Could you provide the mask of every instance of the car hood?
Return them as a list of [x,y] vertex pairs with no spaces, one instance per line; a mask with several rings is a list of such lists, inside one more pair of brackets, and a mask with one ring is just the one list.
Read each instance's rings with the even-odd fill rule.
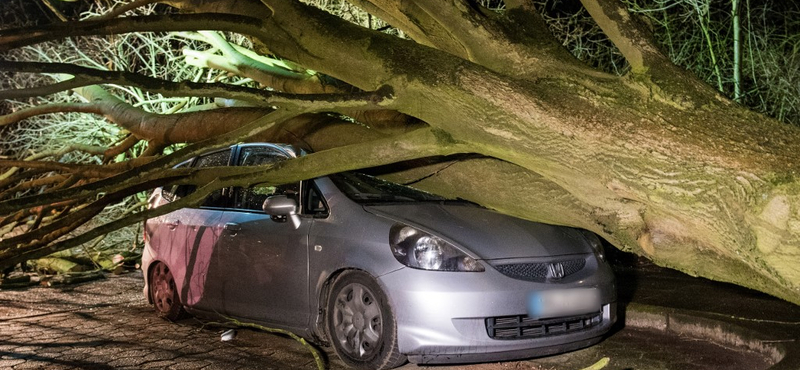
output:
[[365,205],[364,209],[368,212],[410,225],[453,242],[458,246],[468,249],[480,259],[528,258],[588,253],[592,252],[591,248],[577,229],[566,227],[549,225],[520,219],[471,205],[428,203],[420,202],[385,205]]

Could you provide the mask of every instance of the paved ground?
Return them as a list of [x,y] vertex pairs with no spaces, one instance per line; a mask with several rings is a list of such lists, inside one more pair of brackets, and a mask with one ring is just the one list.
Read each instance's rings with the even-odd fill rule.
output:
[[[289,338],[247,330],[239,330],[236,341],[220,342],[221,329],[192,319],[171,323],[157,318],[141,296],[142,276],[137,272],[77,285],[57,288],[35,288],[0,291],[0,369],[136,369],[145,368],[168,369],[314,369],[313,359],[305,347]],[[511,369],[550,370],[581,369],[604,357],[609,357],[611,362],[607,369],[708,369],[766,369],[771,361],[762,354],[704,339],[652,329],[626,327],[617,330],[599,345],[584,350],[537,360],[452,367],[474,370]],[[659,274],[659,278],[645,279],[633,275],[622,278],[623,298],[650,304],[660,303],[670,293],[688,312],[698,307],[695,299],[684,300],[676,286],[685,286],[692,282],[685,277]],[[776,300],[756,293],[736,293],[753,296],[746,304],[766,308],[768,316],[778,310],[782,319],[800,321],[800,309],[782,302],[765,304]],[[794,341],[800,328],[791,324],[775,324],[781,331],[777,340]],[[343,369],[343,365],[333,356],[328,354],[328,369]],[[705,295],[710,294],[705,286],[710,283],[699,283],[693,290]],[[420,367],[410,364],[403,369],[415,369]],[[724,308],[718,314],[728,315]],[[431,367],[435,369],[447,369],[451,367]],[[740,299],[735,295],[727,301]]]
[[141,293],[143,281],[139,272],[63,288],[33,288],[25,290],[0,292],[0,369],[72,369],[76,368],[109,369],[137,369],[141,368],[166,369],[266,369],[311,368],[313,359],[302,346],[287,338],[249,331],[240,331],[239,339],[229,343],[221,342],[217,331],[191,318],[175,324],[155,317],[151,307],[144,302]]

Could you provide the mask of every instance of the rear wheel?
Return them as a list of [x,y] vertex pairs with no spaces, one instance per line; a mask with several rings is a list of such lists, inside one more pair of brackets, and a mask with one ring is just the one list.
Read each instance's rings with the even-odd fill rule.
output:
[[366,273],[355,271],[343,273],[334,283],[328,301],[326,315],[329,337],[338,356],[349,366],[360,369],[390,369],[401,365],[406,361],[406,357],[399,353],[396,328],[393,314],[387,298],[373,278]]
[[155,310],[159,317],[165,318],[171,321],[175,321],[185,316],[186,313],[179,299],[176,284],[169,268],[164,263],[158,263],[151,269],[149,281],[149,289],[150,295],[153,301]]

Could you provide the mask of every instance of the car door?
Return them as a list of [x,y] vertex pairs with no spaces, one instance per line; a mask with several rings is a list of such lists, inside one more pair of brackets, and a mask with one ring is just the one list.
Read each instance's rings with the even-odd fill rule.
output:
[[[224,306],[224,298],[219,294],[227,272],[220,266],[217,246],[219,239],[223,232],[223,226],[221,220],[225,210],[232,202],[229,189],[219,189],[210,194],[199,207],[181,209],[181,219],[177,220],[185,240],[186,249],[179,257],[182,263],[176,264],[185,267],[184,282],[179,284],[181,298],[186,305],[196,309],[212,312],[218,312]],[[226,149],[198,157],[192,167],[221,167],[229,165],[232,149]],[[181,195],[189,194],[195,190],[195,186],[184,186],[176,191]]]
[[[235,188],[235,203],[222,217],[224,231],[219,243],[221,262],[228,273],[223,291],[226,313],[233,316],[289,326],[304,326],[308,321],[308,231],[314,218],[302,217],[298,228],[284,218],[266,215],[262,209],[263,202],[271,195],[286,195],[298,200],[301,189],[300,182],[278,186],[257,185],[247,188]],[[242,146],[238,158],[238,165],[255,166],[273,163],[286,158],[286,154],[277,148],[268,146]]]

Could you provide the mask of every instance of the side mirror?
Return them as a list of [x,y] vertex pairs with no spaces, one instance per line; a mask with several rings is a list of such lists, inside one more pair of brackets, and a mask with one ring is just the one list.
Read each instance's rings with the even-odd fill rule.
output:
[[298,205],[296,200],[290,198],[285,195],[274,195],[268,197],[263,204],[262,208],[265,213],[271,215],[273,220],[280,222],[284,222],[289,219],[296,230],[300,225],[300,218],[297,214]]

